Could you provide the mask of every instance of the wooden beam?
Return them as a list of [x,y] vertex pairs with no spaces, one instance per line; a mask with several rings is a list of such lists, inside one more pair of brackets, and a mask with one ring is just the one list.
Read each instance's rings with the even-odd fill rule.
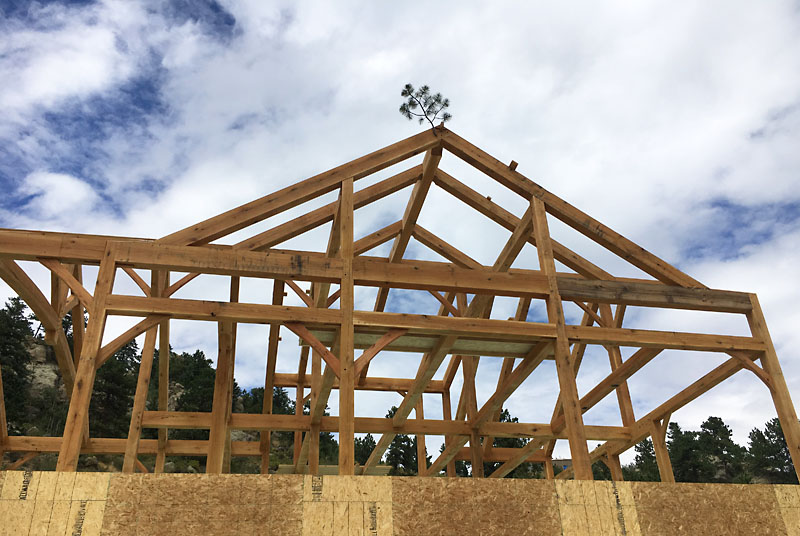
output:
[[669,422],[669,415],[663,418],[651,421],[652,430],[651,435],[659,471],[661,482],[674,483],[675,479],[666,443],[666,438]]
[[209,436],[209,447],[207,455],[206,473],[219,474],[223,472],[224,453],[227,436],[229,432],[228,423],[230,417],[231,401],[229,394],[229,386],[232,382],[233,340],[233,323],[229,321],[220,321],[218,325],[218,352],[212,408],[212,421]]
[[[417,476],[424,476],[427,471],[427,455],[425,439],[425,434],[417,434],[416,436],[417,443],[416,454],[418,467],[417,472]],[[415,408],[415,415],[418,420],[424,420],[424,398],[420,397]]]
[[32,460],[37,457],[41,453],[37,452],[27,452],[20,458],[12,463],[3,470],[6,471],[16,471],[26,463]]
[[[69,287],[72,292],[86,309],[91,310],[93,300],[91,295],[75,277],[68,268],[56,260],[48,259],[42,259],[40,262]],[[59,311],[60,307],[56,307],[57,304],[53,304],[55,309]]]
[[747,317],[750,328],[753,336],[761,339],[765,345],[765,350],[761,356],[763,370],[769,375],[772,385],[771,394],[794,466],[796,474],[800,480],[800,423],[793,403],[773,344],[756,294],[751,294],[752,311]]
[[[446,173],[440,170],[435,177],[435,183],[440,187],[452,195],[483,214],[508,230],[513,231],[520,223],[518,218],[486,197],[481,195]],[[574,252],[557,242],[552,241],[555,259],[584,277],[594,279],[614,279],[611,275]],[[530,236],[527,240],[535,246],[535,237]]]
[[88,416],[88,411],[96,373],[96,358],[100,349],[106,320],[106,299],[112,291],[116,268],[115,253],[115,245],[108,244],[98,273],[93,301],[93,305],[78,368],[75,375],[75,383],[71,397],[61,446],[56,467],[57,471],[76,471],[77,464]]
[[341,324],[339,342],[340,369],[339,408],[340,421],[339,434],[339,475],[353,475],[355,466],[354,449],[354,428],[353,423],[354,415],[355,382],[354,345],[354,331],[353,314],[354,308],[353,257],[353,218],[354,214],[353,201],[353,180],[349,179],[341,182],[339,210],[340,228],[340,255],[342,262],[341,291],[340,300]]
[[285,322],[284,326],[310,345],[315,351],[319,352],[321,356],[329,367],[331,367],[336,376],[340,378],[340,359],[331,352],[302,324],[298,322]]
[[524,176],[458,136],[451,132],[449,136],[443,139],[444,147],[463,160],[471,164],[527,200],[533,196],[541,201],[549,213],[587,237],[608,249],[655,278],[671,285],[702,288],[702,284],[642,248],[543,188]]
[[145,296],[150,296],[152,292],[150,285],[147,284],[142,277],[131,268],[127,267],[122,267],[123,271],[130,277],[143,292]]
[[[280,323],[271,323],[269,329],[264,395],[262,409],[262,413],[271,415],[273,407],[273,392],[275,385],[275,373],[280,330]],[[260,438],[261,466],[260,469],[261,474],[267,474],[269,471],[269,462],[271,443],[271,435],[269,430],[261,431]],[[272,305],[279,306],[282,304],[284,296],[284,282],[281,280],[273,280],[273,286]]]
[[[404,213],[402,220],[402,227],[394,242],[388,258],[390,263],[397,263],[402,259],[411,237],[423,204],[426,197],[442,155],[442,150],[439,145],[428,150],[425,155],[422,166],[422,176],[415,184]],[[389,287],[380,287],[377,296],[374,311],[383,311],[388,297]]]
[[[338,209],[338,200],[279,225],[236,244],[236,248],[251,250],[265,250],[278,245],[285,241],[332,221]],[[422,165],[417,165],[407,170],[359,191],[354,194],[354,208],[360,208],[409,186],[420,178],[422,171]]]
[[555,343],[555,358],[561,397],[570,449],[576,480],[592,480],[592,473],[575,378],[562,306],[556,274],[544,203],[534,196],[531,201],[539,262],[541,268],[548,277],[550,293],[547,303],[548,320],[556,325],[557,335]]
[[621,466],[620,459],[618,455],[606,455],[601,458],[604,464],[608,467],[611,474],[612,481],[620,482],[624,480],[623,474]]
[[447,477],[452,477],[456,476],[454,472],[454,460],[461,449],[469,440],[471,436],[457,436],[459,437],[452,438],[444,450],[431,465],[422,476],[434,476],[438,475],[440,471],[446,467],[450,467],[451,463],[453,466],[453,474],[450,474],[450,470],[448,469]]
[[123,473],[133,473],[135,464],[138,454],[138,447],[141,436],[143,414],[145,409],[152,370],[153,360],[158,328],[154,326],[147,333],[142,351],[129,427],[125,452],[122,469]]
[[349,178],[357,180],[388,167],[441,144],[442,135],[426,131],[352,161],[261,198],[235,208],[162,238],[162,242],[170,244],[195,245],[205,244],[294,207],[304,202],[334,190],[339,187],[342,181]]
[[[620,412],[622,422],[624,426],[632,426],[636,421],[627,381],[622,381],[617,385],[616,390]],[[611,308],[608,304],[600,304],[600,311],[602,318],[601,325],[618,328],[621,326],[623,316],[618,317],[619,324],[615,324],[615,317],[612,313]],[[608,345],[606,347],[612,372],[622,366],[622,359],[619,347],[615,345]]]
[[[303,415],[304,393],[304,385],[307,368],[310,348],[308,347],[301,348],[297,374],[298,380],[296,388],[295,415]],[[294,435],[294,450],[293,461],[297,463],[301,453],[303,439],[302,432],[296,431]]]
[[[180,271],[199,272],[238,276],[337,282],[341,268],[337,261],[315,252],[284,252],[273,250],[268,255],[222,247],[184,248],[155,244],[144,240],[124,244],[124,264],[138,268]],[[399,263],[387,263],[385,258],[359,257],[353,263],[355,285],[378,286],[426,290],[469,292],[520,297],[543,297],[546,292],[545,278],[538,270],[510,270],[506,275],[488,274],[478,270],[466,270],[450,264],[427,261],[403,261]],[[582,281],[573,275],[560,274],[559,287],[564,287],[563,299],[590,301],[594,299],[608,303],[626,303],[647,306],[746,313],[749,309],[747,294],[707,289],[683,289],[641,280],[619,280],[602,283],[603,295],[598,296],[597,281]],[[37,243],[33,237],[34,243],[22,243],[10,248],[17,259],[26,257],[25,251],[35,251],[36,257],[65,259],[46,249],[52,239],[42,239]],[[5,239],[10,231],[0,231],[0,239]],[[98,262],[97,257],[87,262]],[[0,243],[0,249],[7,244]]]
[[[171,356],[170,341],[170,322],[168,318],[161,321],[159,329],[158,399],[157,404],[160,411],[168,411],[170,375],[169,372]],[[166,460],[166,445],[168,438],[168,429],[158,429],[158,448],[154,468],[154,473],[163,473]],[[152,285],[157,293],[164,294],[169,290],[169,272],[161,272],[159,278],[160,285]]]
[[[79,358],[83,344],[85,329],[84,308],[79,301],[72,306],[71,312],[73,328],[73,360],[76,368],[77,367]],[[73,277],[82,285],[83,280],[82,273],[82,266],[76,263],[73,267]]]
[[358,256],[391,240],[397,236],[402,228],[402,221],[398,221],[365,236],[354,242],[353,248],[354,250],[354,256]]
[[481,264],[445,241],[422,227],[416,223],[412,233],[413,237],[421,243],[430,249],[461,268],[474,269],[485,269]]
[[306,306],[311,307],[313,306],[313,302],[310,296],[298,286],[295,282],[288,278],[285,282],[305,304]]
[[[452,413],[449,389],[443,392],[442,395],[443,419],[447,421],[452,421]],[[441,460],[442,466],[436,469],[428,468],[428,474],[435,473],[441,470],[442,467],[446,467],[446,473],[448,477],[455,477],[456,475],[455,463],[452,459],[447,459]],[[446,435],[444,441],[446,450],[453,445],[453,437]],[[436,461],[440,462],[441,455]]]
[[358,385],[362,385],[366,380],[366,368],[374,357],[382,350],[400,337],[406,334],[409,331],[405,329],[394,329],[389,331],[385,334],[369,348],[364,351],[354,363],[355,369],[355,376],[359,378]]
[[475,417],[470,423],[474,427],[490,420],[496,412],[511,395],[538,366],[545,358],[551,347],[551,342],[543,341],[534,346],[529,353],[514,370],[508,378],[483,405]]
[[137,337],[154,326],[170,321],[168,315],[150,315],[145,318],[105,345],[98,351],[96,362],[98,368],[102,365],[124,346]]
[[0,275],[4,280],[31,309],[45,328],[46,332],[45,340],[53,347],[56,359],[64,382],[67,395],[71,395],[75,378],[75,366],[72,355],[61,324],[61,320],[55,313],[47,299],[26,273],[11,259],[0,258]]

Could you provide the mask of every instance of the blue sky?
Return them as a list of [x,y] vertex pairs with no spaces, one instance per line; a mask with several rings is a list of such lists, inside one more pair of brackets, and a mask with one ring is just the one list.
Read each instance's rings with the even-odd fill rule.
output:
[[[397,114],[402,85],[426,83],[452,100],[453,130],[504,161],[518,160],[519,171],[711,287],[758,291],[795,400],[800,400],[797,267],[800,262],[800,6],[796,1],[675,3],[671,2],[579,2],[567,5],[450,3],[386,5],[372,2],[307,3],[275,2],[27,2],[4,0],[0,12],[0,226],[158,237],[418,132],[419,127]],[[765,388],[743,373],[673,417],[685,427],[696,427],[711,413],[733,425],[739,441],[774,414]],[[508,233],[444,193],[433,189],[420,223],[486,264],[492,263]],[[668,355],[648,366],[631,386],[640,416],[720,362],[716,356]],[[744,324],[717,315],[631,310],[631,326],[739,333]],[[554,397],[554,371],[545,368],[508,402],[512,412],[523,420],[547,420]],[[446,154],[441,167],[520,216],[525,202]],[[241,333],[238,383],[252,387],[263,379],[264,330],[254,327]],[[642,273],[554,222],[552,231],[562,241],[618,276]],[[357,215],[356,233],[361,236],[400,218],[409,192],[404,191]],[[214,330],[176,322],[172,340],[177,349],[215,351]],[[578,376],[582,392],[607,373],[608,362],[598,353]],[[409,355],[375,360],[380,374],[399,375],[416,366]],[[436,308],[434,299],[410,293],[391,296],[390,307]],[[493,390],[500,362],[485,357],[479,399],[485,400]],[[224,294],[222,281],[210,279],[185,288],[187,298]],[[617,424],[612,396],[587,416],[587,422]],[[383,415],[397,395],[356,400],[363,412]],[[325,229],[290,242],[297,247],[324,247]],[[526,247],[517,265],[536,266],[535,251]],[[265,300],[270,288],[252,284],[253,301]],[[513,315],[514,303],[500,301],[497,317]],[[287,349],[278,366],[291,371],[294,354]],[[413,242],[409,254],[437,258]],[[372,296],[364,292],[358,306],[370,309]],[[46,288],[45,273],[31,268]],[[530,319],[541,318],[542,310],[534,307]]]

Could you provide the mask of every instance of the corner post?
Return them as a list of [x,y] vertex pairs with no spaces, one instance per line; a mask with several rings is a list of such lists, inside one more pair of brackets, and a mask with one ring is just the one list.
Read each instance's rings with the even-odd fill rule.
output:
[[354,455],[354,396],[355,392],[354,363],[354,326],[353,319],[354,297],[354,284],[352,267],[353,261],[353,181],[352,177],[342,181],[339,208],[340,234],[340,256],[342,260],[342,269],[340,302],[341,320],[339,357],[340,361],[339,404],[339,475],[353,475],[355,462]]
[[761,339],[765,346],[765,350],[761,357],[762,367],[771,378],[773,387],[771,393],[773,400],[798,479],[800,479],[800,423],[794,406],[770,335],[756,294],[750,294],[752,309],[747,315],[748,321],[753,337]]

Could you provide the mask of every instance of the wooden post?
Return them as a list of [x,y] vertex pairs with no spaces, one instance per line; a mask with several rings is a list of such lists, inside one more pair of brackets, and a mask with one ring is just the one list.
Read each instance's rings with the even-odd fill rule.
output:
[[[159,355],[158,378],[158,411],[168,411],[169,395],[169,371],[171,355],[170,346],[170,320],[167,318],[160,322],[159,333]],[[158,447],[154,469],[154,473],[163,473],[166,459],[166,446],[169,433],[167,428],[159,428],[158,433]],[[168,271],[159,272],[160,285],[153,281],[151,287],[154,295],[165,296],[170,284],[170,276]]]
[[352,268],[353,258],[353,181],[352,178],[342,181],[339,209],[340,233],[340,256],[342,260],[342,268],[340,308],[342,314],[339,349],[340,369],[339,394],[339,475],[353,475],[355,462],[354,457],[354,389],[355,385],[354,370],[354,327],[353,320],[354,298],[354,284]]
[[651,435],[659,471],[660,477],[662,482],[675,483],[674,475],[666,443],[666,435],[668,428],[670,415],[668,414],[662,419],[652,421],[652,431]]
[[[280,330],[280,324],[276,323],[271,323],[269,331],[264,396],[262,407],[262,413],[271,415],[273,407],[273,399],[274,381]],[[269,461],[271,441],[271,432],[267,430],[260,433],[261,468],[260,469],[261,474],[267,474],[269,471]],[[273,305],[282,305],[284,296],[284,280],[274,280],[272,301]]]
[[547,457],[544,462],[544,468],[545,476],[547,480],[554,480],[554,470],[552,458]]
[[[452,420],[452,414],[449,387],[442,394],[443,415],[443,419],[447,421]],[[446,465],[446,472],[448,477],[456,477],[455,460],[451,458]],[[449,447],[454,439],[450,436],[445,436],[445,448]]]
[[555,344],[555,359],[563,408],[566,419],[566,428],[576,480],[593,480],[588,449],[573,367],[561,301],[556,278],[556,273],[544,203],[536,197],[531,197],[533,218],[540,268],[548,278],[549,286],[549,297],[547,301],[547,310],[549,322],[556,324],[557,336]]
[[[417,476],[423,476],[427,471],[427,455],[425,441],[425,435],[421,434],[416,434],[417,444],[417,461],[418,469]],[[420,396],[415,408],[416,418],[421,420],[424,419],[424,413],[423,396]]]
[[154,327],[147,331],[141,357],[136,388],[127,439],[122,472],[127,473],[133,473],[135,468],[135,462],[137,458],[142,426],[142,419],[145,408],[150,381],[158,328]]
[[218,353],[212,409],[212,420],[209,435],[209,443],[206,468],[206,473],[217,474],[222,473],[224,462],[226,444],[229,430],[228,426],[231,404],[231,399],[229,395],[229,387],[232,382],[232,372],[231,367],[233,343],[233,323],[228,321],[219,321],[218,326]]
[[[303,414],[304,389],[306,372],[308,363],[309,347],[303,346],[300,352],[300,356],[298,368],[298,380],[296,388],[296,394],[295,415],[299,416]],[[302,447],[303,435],[303,431],[297,430],[294,434],[294,449],[293,460],[296,464],[300,455],[300,451]]]
[[618,455],[614,454],[610,454],[602,457],[601,459],[606,466],[608,467],[611,474],[612,481],[624,481],[620,460]]
[[[619,408],[622,422],[624,426],[632,426],[636,421],[627,381],[622,381],[616,388]],[[604,326],[620,328],[622,324],[624,309],[619,310],[620,314],[616,317],[612,313],[610,305],[606,304],[600,304],[599,307]],[[623,364],[619,346],[613,345],[606,345],[612,372],[616,371]]]
[[[71,311],[73,327],[73,356],[76,368],[77,367],[83,344],[85,331],[84,316],[84,306],[78,301]],[[82,272],[82,265],[76,264],[73,268],[73,275],[79,283],[83,283]]]
[[98,273],[93,300],[93,306],[72,393],[60,451],[56,468],[57,471],[76,471],[84,433],[88,420],[88,413],[96,372],[96,356],[101,346],[106,318],[106,299],[112,292],[116,268],[115,247],[109,243],[105,249]]
[[[309,455],[308,459],[309,467],[309,474],[314,475],[319,475],[319,456],[320,424],[312,422],[309,433]],[[310,406],[315,407],[319,398],[322,385],[322,357],[316,352],[312,352],[312,372]]]
[[772,341],[766,323],[758,298],[755,294],[751,294],[750,298],[752,306],[752,310],[747,316],[751,331],[753,336],[762,340],[766,347],[765,352],[761,355],[761,360],[764,371],[770,376],[772,383],[771,393],[773,400],[798,479],[800,479],[800,423],[794,406]]

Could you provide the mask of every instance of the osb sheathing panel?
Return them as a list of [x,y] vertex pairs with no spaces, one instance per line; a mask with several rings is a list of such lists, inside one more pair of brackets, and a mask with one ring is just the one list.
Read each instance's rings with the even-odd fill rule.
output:
[[345,535],[349,536],[514,534],[577,535],[766,534],[800,536],[800,486],[629,483],[461,478],[319,477],[292,475],[129,475],[96,473],[0,472],[0,534],[27,535],[193,535],[197,534],[240,535]]
[[651,483],[631,483],[643,534],[711,534],[744,535],[760,534],[787,535],[787,529],[780,511],[774,486],[758,485],[722,485],[681,483],[673,484]]

